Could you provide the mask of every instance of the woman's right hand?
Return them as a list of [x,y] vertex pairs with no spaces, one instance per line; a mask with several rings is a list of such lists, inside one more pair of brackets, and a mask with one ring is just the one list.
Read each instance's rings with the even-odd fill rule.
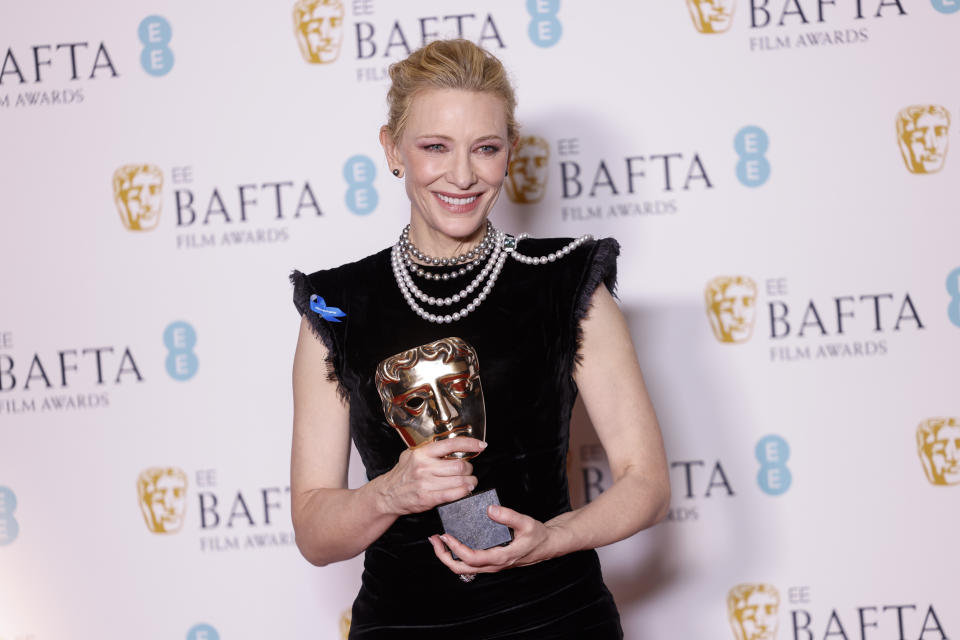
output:
[[480,453],[486,446],[486,442],[463,436],[442,440],[404,451],[393,469],[378,478],[377,496],[383,512],[396,515],[424,512],[438,505],[457,500],[469,495],[477,486],[477,478],[472,475],[473,467],[468,460],[445,457],[456,452]]

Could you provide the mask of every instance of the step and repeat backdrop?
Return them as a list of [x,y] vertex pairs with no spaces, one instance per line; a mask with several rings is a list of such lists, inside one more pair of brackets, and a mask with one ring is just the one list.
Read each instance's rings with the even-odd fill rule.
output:
[[[410,214],[402,183],[390,175],[376,137],[385,117],[386,67],[431,39],[462,35],[502,58],[517,85],[522,134],[494,221],[508,232],[546,236],[611,235],[621,242],[619,294],[665,435],[673,496],[665,522],[599,552],[628,638],[767,640],[939,640],[960,638],[957,539],[960,521],[960,84],[952,70],[960,51],[960,0],[676,0],[644,3],[541,0],[301,0],[294,2],[36,2],[0,8],[0,211],[0,636],[3,640],[343,638],[361,573],[361,558],[322,568],[310,566],[295,548],[290,517],[291,364],[299,324],[286,276],[355,260],[392,244]],[[591,501],[611,483],[604,454],[582,410],[575,419],[569,469],[575,503]],[[365,481],[359,459],[353,458],[351,484]]]

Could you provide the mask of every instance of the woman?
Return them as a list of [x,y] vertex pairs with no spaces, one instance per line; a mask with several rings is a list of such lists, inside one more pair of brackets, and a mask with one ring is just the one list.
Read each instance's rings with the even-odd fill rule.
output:
[[[309,561],[319,566],[365,553],[364,581],[353,607],[351,638],[414,637],[506,638],[622,638],[617,610],[602,580],[595,548],[627,537],[664,517],[670,497],[661,437],[624,319],[611,296],[618,246],[614,240],[515,240],[490,226],[487,220],[500,192],[517,135],[514,93],[498,60],[466,40],[435,41],[390,68],[389,120],[379,134],[392,174],[404,180],[411,205],[410,223],[395,246],[359,261],[308,276],[294,271],[295,303],[303,317],[294,365],[294,429],[292,463],[292,513],[298,547]],[[486,441],[458,436],[409,449],[385,420],[374,377],[378,363],[389,355],[454,335],[476,348],[486,405]],[[615,479],[611,487],[588,505],[571,512],[565,470],[570,412],[579,390],[606,453]],[[435,507],[468,496],[477,486],[497,488],[502,506],[490,506],[487,516],[513,530],[513,542],[486,550],[473,550],[442,532]],[[345,488],[351,435],[365,465],[369,482],[356,490]],[[482,453],[471,461],[449,457],[454,453]]]

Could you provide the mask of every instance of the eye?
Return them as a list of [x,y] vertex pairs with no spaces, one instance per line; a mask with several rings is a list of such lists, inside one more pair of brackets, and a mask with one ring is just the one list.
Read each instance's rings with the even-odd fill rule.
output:
[[440,152],[445,150],[444,146],[440,143],[434,143],[432,144],[424,145],[422,148],[426,151],[436,152]]
[[468,377],[463,377],[450,382],[447,386],[448,389],[455,397],[462,398],[469,396],[473,389],[473,385],[471,379]]
[[419,414],[422,410],[427,401],[419,396],[414,396],[402,404],[408,411],[414,415]]
[[476,150],[480,153],[486,155],[492,155],[497,153],[501,149],[497,145],[486,144],[484,145],[480,145]]

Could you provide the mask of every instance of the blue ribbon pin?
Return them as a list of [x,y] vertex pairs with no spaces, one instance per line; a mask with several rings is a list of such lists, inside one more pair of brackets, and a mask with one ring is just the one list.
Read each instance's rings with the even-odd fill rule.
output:
[[324,298],[318,296],[314,293],[310,298],[310,309],[316,313],[322,318],[330,322],[342,322],[337,318],[345,317],[346,314],[340,309],[336,307],[327,307]]

